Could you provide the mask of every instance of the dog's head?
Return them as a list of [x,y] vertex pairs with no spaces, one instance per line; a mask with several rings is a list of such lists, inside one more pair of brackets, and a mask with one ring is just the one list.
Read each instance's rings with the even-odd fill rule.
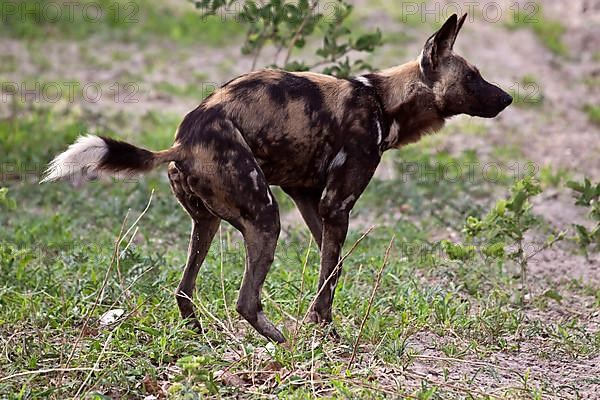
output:
[[444,117],[461,114],[490,118],[495,117],[512,102],[512,97],[500,88],[486,81],[481,75],[477,68],[458,55],[453,52],[453,46],[458,34],[464,23],[467,15],[463,15],[459,20],[456,14],[453,14],[436,33],[427,40],[419,60],[422,74],[425,80],[433,89],[436,105]]

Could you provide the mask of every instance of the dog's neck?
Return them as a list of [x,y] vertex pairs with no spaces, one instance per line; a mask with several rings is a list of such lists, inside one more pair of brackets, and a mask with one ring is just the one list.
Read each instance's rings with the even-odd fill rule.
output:
[[384,114],[392,126],[386,140],[386,149],[397,148],[409,143],[417,141],[424,134],[435,132],[443,127],[445,121],[436,105],[434,93],[423,74],[418,61],[413,61],[405,64],[387,69],[373,74],[372,79],[381,100]]

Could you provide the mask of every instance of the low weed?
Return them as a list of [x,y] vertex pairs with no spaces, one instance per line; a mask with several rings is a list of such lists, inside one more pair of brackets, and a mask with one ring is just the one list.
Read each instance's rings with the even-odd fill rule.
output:
[[568,180],[571,175],[570,171],[564,168],[560,167],[556,168],[550,165],[545,165],[540,168],[539,173],[539,178],[542,188],[548,188],[550,187],[557,188],[561,187],[563,183],[568,181]]

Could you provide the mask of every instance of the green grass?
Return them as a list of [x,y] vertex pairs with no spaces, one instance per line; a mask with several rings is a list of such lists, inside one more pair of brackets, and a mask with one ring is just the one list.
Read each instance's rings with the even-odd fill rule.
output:
[[531,75],[526,75],[521,78],[518,84],[514,85],[511,90],[511,94],[513,97],[513,104],[518,107],[525,108],[534,108],[542,106],[544,101],[544,95],[541,87],[536,78]]
[[553,53],[560,56],[568,56],[568,49],[562,39],[566,29],[560,21],[550,19],[544,14],[540,3],[528,3],[529,7],[535,6],[535,9],[520,10],[508,13],[510,18],[506,22],[506,27],[512,30],[519,29],[531,29],[544,46]]
[[204,17],[190,4],[183,10],[175,9],[156,0],[147,1],[111,0],[86,0],[74,3],[70,6],[61,6],[57,3],[46,0],[26,0],[18,3],[14,14],[8,12],[0,28],[0,33],[19,39],[40,40],[61,38],[74,39],[84,39],[96,34],[108,40],[149,42],[155,40],[169,39],[184,44],[200,44],[216,46],[223,45],[243,32],[243,27],[232,18]]
[[199,99],[203,99],[210,94],[216,89],[217,85],[213,83],[207,82],[188,83],[188,84],[182,86],[173,84],[167,81],[163,81],[154,85],[155,90],[173,95],[179,97],[187,97]]
[[[341,338],[337,341],[327,337],[327,329],[303,325],[296,334],[292,318],[305,314],[319,278],[317,249],[304,226],[293,226],[282,232],[276,258],[264,288],[264,310],[295,344],[286,347],[270,345],[237,316],[233,307],[244,267],[244,250],[239,234],[225,223],[214,242],[198,279],[194,300],[206,332],[200,335],[187,330],[180,320],[173,294],[185,263],[190,221],[170,192],[164,171],[155,171],[139,179],[125,181],[97,180],[76,188],[67,183],[37,185],[36,168],[81,133],[92,132],[130,139],[139,144],[156,149],[168,147],[179,119],[158,113],[147,114],[133,133],[120,119],[107,125],[122,125],[118,135],[83,115],[57,114],[49,110],[35,110],[0,125],[1,152],[33,174],[21,180],[5,179],[0,185],[9,188],[0,194],[0,363],[0,397],[10,399],[83,397],[92,398],[137,398],[161,394],[163,385],[171,398],[274,396],[300,400],[318,395],[333,398],[389,398],[391,392],[402,398],[436,399],[491,398],[478,393],[479,379],[494,379],[500,371],[489,365],[476,371],[462,368],[471,361],[487,363],[499,353],[518,359],[523,347],[534,357],[583,360],[600,352],[600,334],[572,313],[569,318],[545,318],[542,312],[557,302],[541,293],[525,309],[514,300],[519,280],[503,264],[446,259],[435,237],[442,230],[457,230],[467,215],[481,215],[494,199],[492,194],[511,180],[505,173],[493,180],[485,178],[483,162],[474,150],[457,155],[432,152],[423,146],[409,146],[391,158],[398,177],[387,181],[373,181],[357,205],[355,218],[384,222],[359,244],[346,262],[335,300],[334,326]],[[559,393],[560,387],[538,375],[523,380],[528,371],[519,365],[516,372],[502,370],[512,381],[496,395],[524,399]],[[386,246],[395,234],[395,242],[371,311],[361,335],[355,363],[346,369]],[[126,215],[128,228],[145,207],[153,189],[151,207],[119,247],[118,264],[111,262],[116,240]],[[124,309],[124,315],[110,326],[98,323],[104,312]],[[347,251],[365,228],[352,228],[345,247]],[[561,285],[548,287],[568,299],[574,289]],[[456,167],[476,166],[471,173],[456,176]],[[275,193],[286,210],[292,203],[279,191]],[[592,297],[598,294],[592,287],[578,290]],[[424,362],[436,374],[421,375]],[[66,367],[71,369],[63,373],[43,371]],[[434,353],[439,360],[423,358]]]
[[34,171],[39,171],[43,165],[51,159],[51,155],[64,148],[65,143],[69,143],[73,141],[80,135],[85,133],[86,127],[82,122],[67,116],[47,111],[42,111],[29,118],[23,118],[19,115],[1,120],[0,125],[0,151],[4,155],[3,162],[7,165],[13,165],[19,170],[30,169]]
[[584,110],[587,115],[589,120],[593,123],[597,125],[600,125],[600,106],[596,105],[589,104],[584,107]]
[[595,88],[600,87],[600,78],[590,77],[584,77],[582,80],[583,83],[591,88]]
[[571,173],[566,169],[561,167],[555,168],[550,165],[545,165],[540,168],[539,175],[540,181],[543,187],[551,187],[558,188],[561,184],[565,183],[571,179]]

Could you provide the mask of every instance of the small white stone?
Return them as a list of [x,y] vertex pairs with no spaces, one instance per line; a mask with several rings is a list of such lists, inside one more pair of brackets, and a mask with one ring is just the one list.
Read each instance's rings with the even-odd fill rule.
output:
[[101,316],[99,321],[101,326],[105,326],[109,325],[113,323],[117,320],[123,315],[125,311],[122,309],[114,309],[106,312]]
[[274,357],[276,352],[276,348],[274,344],[271,342],[269,342],[265,347],[266,350],[268,354],[272,357]]

